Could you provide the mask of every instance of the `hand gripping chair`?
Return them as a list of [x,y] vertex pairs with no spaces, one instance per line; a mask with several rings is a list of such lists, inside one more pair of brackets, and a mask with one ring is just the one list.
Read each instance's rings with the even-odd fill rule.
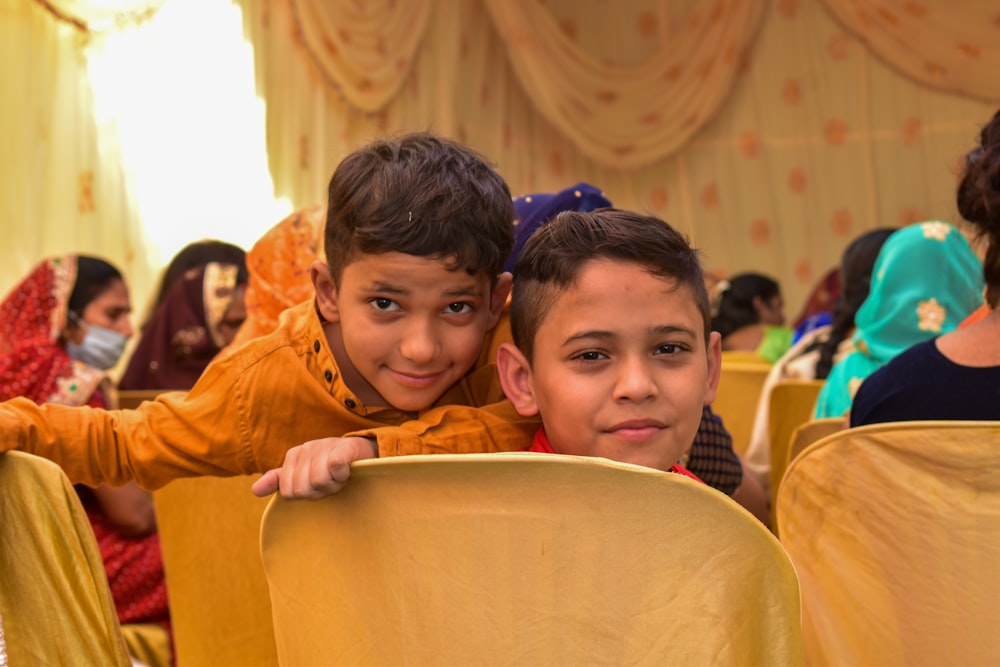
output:
[[56,463],[21,452],[14,451],[0,454],[0,620],[4,642],[0,644],[0,665],[129,665],[130,661],[119,625],[96,539],[75,490]]
[[1000,651],[1000,495],[1000,422],[904,422],[868,426],[840,431],[815,442],[790,462],[778,494],[778,526],[782,541],[798,572],[802,593],[804,654],[808,664],[865,665],[962,665],[996,664]]
[[801,664],[799,599],[795,574],[780,545],[761,523],[724,495],[685,477],[600,459],[528,453],[403,456],[355,463],[349,485],[339,494],[317,501],[272,499],[261,523],[261,551],[270,588],[279,661],[284,665],[667,664]]

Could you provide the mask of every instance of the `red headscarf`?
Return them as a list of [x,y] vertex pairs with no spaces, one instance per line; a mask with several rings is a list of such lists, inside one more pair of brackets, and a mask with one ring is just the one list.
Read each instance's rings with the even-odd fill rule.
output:
[[96,390],[106,373],[69,358],[63,345],[62,336],[67,321],[68,301],[76,280],[76,256],[51,257],[39,263],[23,281],[9,292],[0,304],[0,401],[23,395],[39,403],[49,402],[67,405],[88,405],[104,407],[103,397]]

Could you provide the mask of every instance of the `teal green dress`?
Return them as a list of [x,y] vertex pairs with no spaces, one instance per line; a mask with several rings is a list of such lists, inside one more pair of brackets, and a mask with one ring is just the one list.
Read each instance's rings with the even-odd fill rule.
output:
[[981,304],[984,284],[981,262],[964,236],[953,226],[945,222],[931,221],[908,226],[893,233],[883,246],[874,266],[870,293],[856,314],[852,342],[854,350],[834,365],[819,395],[814,413],[815,418],[843,416],[849,409],[855,392],[865,378],[901,352],[913,345],[956,329],[959,323]]

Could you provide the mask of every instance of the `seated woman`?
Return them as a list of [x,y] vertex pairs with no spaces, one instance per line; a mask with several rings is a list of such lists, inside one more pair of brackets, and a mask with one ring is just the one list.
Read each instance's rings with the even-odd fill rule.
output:
[[958,209],[962,217],[974,225],[980,238],[986,238],[988,245],[982,269],[988,313],[977,312],[975,321],[954,331],[942,328],[941,335],[911,346],[865,380],[856,394],[849,418],[852,426],[882,422],[920,420],[1000,420],[1000,315],[996,309],[1000,299],[1000,112],[981,130],[980,145],[967,155],[965,171],[957,192]]
[[753,352],[768,362],[775,362],[791,347],[794,330],[784,325],[783,301],[779,284],[773,279],[758,273],[741,273],[717,284],[713,302],[712,329],[719,332],[722,337],[722,349]]
[[874,268],[870,292],[855,316],[856,329],[851,339],[854,350],[833,366],[818,397],[814,418],[842,417],[850,408],[858,387],[871,374],[910,346],[952,330],[979,305],[982,286],[982,270],[980,261],[964,236],[949,223],[931,221],[908,226],[893,233],[882,247]]
[[168,289],[163,299],[143,328],[140,340],[118,385],[119,389],[130,390],[155,389],[189,390],[212,359],[234,339],[246,316],[244,297],[247,275],[245,265],[211,262],[189,270]]
[[[0,401],[23,395],[38,403],[51,402],[74,406],[108,407],[106,371],[117,363],[132,332],[129,316],[131,308],[128,291],[121,273],[109,263],[94,257],[70,255],[45,259],[0,302]],[[77,488],[98,542],[120,623],[159,623],[169,631],[168,604],[151,495],[132,483],[119,487]]]

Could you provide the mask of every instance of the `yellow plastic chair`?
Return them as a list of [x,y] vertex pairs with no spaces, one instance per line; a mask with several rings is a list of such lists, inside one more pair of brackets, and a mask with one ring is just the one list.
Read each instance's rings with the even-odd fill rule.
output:
[[262,557],[270,588],[279,660],[283,665],[668,664],[801,664],[800,611],[795,573],[776,539],[751,515],[727,497],[686,477],[600,459],[525,453],[394,457],[355,463],[349,485],[340,494],[316,501],[273,499],[264,516],[261,533]]
[[713,412],[722,417],[725,426],[733,438],[733,447],[742,456],[749,446],[759,398],[771,366],[764,359],[748,362],[727,355],[747,353],[724,352],[721,367],[720,381],[712,407]]
[[[828,436],[847,429],[847,420],[843,417],[826,417],[828,418],[811,419],[797,427],[792,434],[786,456],[783,465],[786,472],[788,465],[808,447],[812,444]],[[776,480],[780,486],[781,477]]]
[[906,422],[867,426],[841,431],[812,444],[789,464],[778,495],[778,522],[782,541],[798,572],[802,591],[804,645],[808,664],[861,665],[995,665],[1000,655],[1000,635],[997,631],[1000,587],[1000,422]]
[[249,489],[256,476],[238,476],[227,478],[204,477],[176,480],[154,492],[154,496],[178,667],[213,665],[267,666],[277,664],[267,584],[260,561],[259,544],[260,521],[268,500],[253,495]]
[[0,664],[21,665],[109,665],[128,666],[130,662],[109,589],[101,556],[89,522],[74,489],[58,466],[50,461],[17,451],[0,455],[0,616],[5,644],[0,646]]
[[792,435],[799,426],[811,420],[816,399],[824,384],[824,380],[804,380],[786,379],[778,382],[772,387],[769,404],[768,422],[770,438],[770,472],[771,507],[775,506],[777,489],[785,469]]

